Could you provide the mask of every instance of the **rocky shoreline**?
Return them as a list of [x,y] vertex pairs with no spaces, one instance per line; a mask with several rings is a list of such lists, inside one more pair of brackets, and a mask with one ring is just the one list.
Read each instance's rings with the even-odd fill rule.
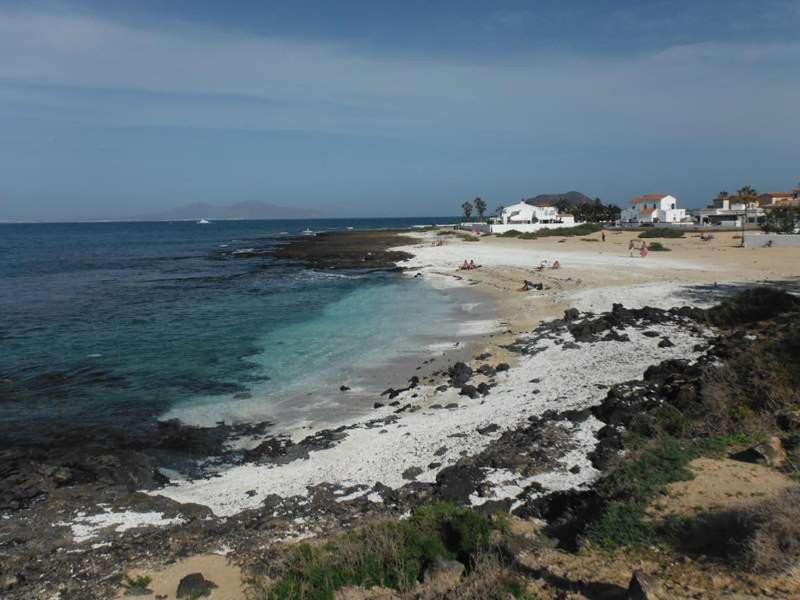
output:
[[[38,489],[37,495],[13,499],[2,525],[1,545],[7,575],[19,582],[5,591],[12,597],[25,597],[32,589],[61,591],[64,598],[107,594],[123,574],[113,566],[158,555],[164,561],[213,548],[227,548],[240,560],[247,563],[265,541],[298,535],[298,529],[319,534],[345,527],[373,514],[400,515],[434,499],[469,504],[471,496],[492,495],[484,474],[490,469],[511,468],[525,475],[547,471],[557,465],[559,458],[571,449],[571,436],[562,423],[579,424],[591,416],[587,410],[558,412],[553,409],[502,435],[476,456],[468,456],[439,472],[434,483],[413,481],[416,472],[404,473],[410,482],[395,490],[379,484],[368,490],[320,484],[306,498],[268,498],[261,508],[218,519],[206,507],[180,504],[157,495],[144,494],[137,490],[155,489],[166,482],[140,452],[144,445],[190,448],[201,454],[224,456],[222,439],[235,431],[204,431],[171,423],[164,426],[170,434],[141,439],[136,450],[126,446],[124,453],[109,453],[109,438],[97,440],[98,445],[83,448],[95,462],[75,460],[65,451],[62,464],[34,463],[35,452],[20,456],[19,451],[3,451],[5,493]],[[67,514],[94,505],[106,505],[106,513],[158,512],[166,519],[182,519],[179,525],[165,528],[147,527],[128,533],[100,530],[68,556],[62,550],[71,545]],[[332,446],[348,435],[348,426],[315,434],[296,443],[280,438],[269,439],[241,456],[241,461],[283,464],[307,458],[310,453]],[[487,356],[485,365],[474,371],[464,363],[456,363],[447,371],[447,387],[455,387],[461,395],[490,398],[495,383],[490,377],[509,368],[503,364],[491,365]],[[643,328],[666,319],[681,319],[680,315],[658,310],[648,316],[655,319],[620,318],[619,312],[585,322],[595,335],[634,323]],[[537,337],[521,339],[514,351],[524,353],[536,352],[536,344],[546,336],[558,341],[582,320],[571,313],[568,319],[547,324]],[[383,428],[396,421],[403,412],[415,410],[414,403],[390,399],[395,391],[387,390],[386,400],[393,412],[367,422],[367,427]],[[483,502],[479,510],[490,511],[510,508],[514,498]],[[33,554],[50,556],[45,567],[26,558]],[[44,523],[64,523],[49,535],[42,535]],[[470,384],[472,377],[489,374],[489,381],[475,386]],[[477,435],[493,433],[498,427],[488,423]],[[542,489],[534,484],[520,495],[525,497]],[[420,382],[413,376],[405,392],[413,390]],[[370,502],[369,494],[379,494],[382,503]],[[85,578],[69,578],[77,569]],[[23,472],[29,474],[26,481],[16,480]],[[528,503],[517,510],[533,511]],[[234,432],[244,436],[252,430]]]
[[[321,482],[300,496],[267,495],[258,506],[226,516],[215,515],[207,506],[177,502],[157,493],[168,481],[158,467],[166,458],[174,464],[253,464],[268,467],[300,464],[313,454],[336,447],[353,434],[366,430],[380,434],[414,413],[434,420],[471,402],[475,406],[499,401],[508,384],[509,365],[485,354],[440,368],[428,377],[411,376],[403,388],[389,389],[375,401],[375,418],[315,433],[299,441],[269,434],[270,423],[200,429],[169,422],[135,432],[66,431],[54,444],[7,446],[0,453],[0,593],[9,598],[107,598],[116,593],[129,563],[163,564],[198,553],[223,552],[241,565],[257,565],[264,560],[264,547],[281,540],[330,534],[377,516],[399,517],[435,500],[473,506],[481,513],[510,512],[520,517],[543,519],[554,545],[573,550],[581,545],[590,526],[615,498],[604,490],[604,482],[618,468],[629,430],[645,436],[661,427],[655,412],[667,403],[684,412],[698,403],[700,374],[741,353],[742,339],[765,327],[757,322],[777,318],[776,326],[795,327],[797,322],[781,315],[798,309],[787,294],[760,292],[763,296],[749,304],[705,310],[688,307],[667,310],[653,308],[629,309],[617,304],[608,313],[596,314],[567,310],[563,318],[547,322],[507,346],[507,350],[525,360],[547,353],[580,353],[596,348],[643,344],[657,352],[669,353],[678,341],[691,357],[655,361],[640,380],[593,383],[599,399],[574,407],[566,398],[510,427],[487,421],[470,433],[451,434],[482,438],[478,451],[466,451],[454,461],[446,443],[426,457],[427,465],[402,471],[403,485],[343,485]],[[318,237],[283,252],[318,268],[353,268],[358,262],[391,269],[398,258],[390,250],[373,260],[362,238],[352,250],[336,249],[334,259],[326,255]],[[525,373],[525,398],[536,399],[545,373]],[[542,476],[554,472],[577,485],[561,490],[543,484]],[[230,440],[255,435],[264,440],[249,450],[232,450]],[[416,393],[426,386],[454,402],[431,402]],[[155,522],[115,522],[114,518],[139,514],[157,515]],[[387,249],[391,247],[382,234],[371,239]],[[87,525],[83,539],[76,534],[81,523]],[[686,333],[686,340],[673,339],[669,333]],[[571,455],[581,455],[569,465],[564,462]],[[202,469],[193,474],[202,478],[210,474]],[[435,471],[433,479],[419,476]]]
[[399,230],[326,232],[294,239],[274,252],[275,256],[300,262],[309,267],[319,269],[351,269],[398,270],[397,263],[412,257],[408,253],[393,249],[399,246],[413,244],[416,240],[402,234],[407,232]]

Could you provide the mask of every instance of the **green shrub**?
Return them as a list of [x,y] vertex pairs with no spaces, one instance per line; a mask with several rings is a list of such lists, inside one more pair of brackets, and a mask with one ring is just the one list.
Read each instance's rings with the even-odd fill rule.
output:
[[133,590],[146,590],[148,586],[152,581],[151,577],[144,575],[133,578],[126,574],[124,577],[123,586],[126,588]]
[[698,455],[699,448],[671,437],[660,439],[656,445],[641,452],[639,456],[624,463],[598,484],[598,493],[609,501],[604,514],[587,528],[587,538],[599,547],[611,550],[624,546],[636,546],[655,543],[658,533],[654,525],[645,519],[645,511],[650,501],[671,482],[690,479],[694,476],[685,466]]
[[[602,225],[590,223],[585,223],[580,225],[572,227],[556,228],[544,228],[534,232],[527,232],[523,233],[517,230],[512,230],[496,235],[499,237],[512,237],[522,239],[537,239],[543,237],[563,237],[584,236],[593,234],[603,229]],[[597,241],[595,240],[586,240],[589,241]]]
[[375,523],[351,530],[324,543],[317,544],[305,543],[292,547],[279,561],[270,561],[269,577],[273,583],[262,584],[259,597],[270,600],[285,599],[330,600],[338,589],[348,586],[374,587],[382,586],[404,591],[410,590],[421,577],[426,567],[437,557],[460,561],[470,567],[481,549],[488,546],[493,526],[486,518],[471,510],[444,503],[423,506],[405,521]]
[[661,227],[661,228],[656,227],[656,228],[644,230],[637,236],[640,238],[684,238],[684,230]]
[[589,223],[585,223],[583,224],[572,227],[545,229],[539,230],[534,234],[538,237],[565,237],[584,236],[593,234],[602,230],[603,226],[599,224]]
[[671,251],[671,249],[665,246],[659,242],[652,242],[648,244],[648,249],[651,251]]

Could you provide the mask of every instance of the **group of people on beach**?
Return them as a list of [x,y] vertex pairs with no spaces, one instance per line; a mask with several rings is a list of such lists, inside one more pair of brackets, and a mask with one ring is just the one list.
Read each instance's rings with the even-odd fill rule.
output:
[[535,269],[537,271],[541,271],[547,269],[560,269],[560,263],[557,259],[551,262],[547,260],[543,260]]
[[[641,258],[646,258],[648,254],[649,250],[646,242],[642,241],[638,248],[639,254]],[[629,243],[629,256],[633,256],[634,253],[637,249],[635,240],[631,239]]]
[[477,269],[481,266],[475,264],[474,260],[468,260],[470,261],[465,260],[461,267],[459,267],[459,270],[472,270]]

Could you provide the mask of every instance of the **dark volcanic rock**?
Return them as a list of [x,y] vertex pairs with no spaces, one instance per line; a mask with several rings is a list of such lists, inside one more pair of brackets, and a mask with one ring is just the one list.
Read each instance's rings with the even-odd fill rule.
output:
[[331,232],[294,239],[274,252],[276,256],[297,261],[314,268],[337,269],[395,270],[398,262],[412,257],[407,253],[390,249],[398,246],[415,244],[417,240],[399,235],[397,231],[351,231],[349,232]]
[[456,387],[462,386],[473,376],[473,371],[469,366],[462,362],[457,362],[447,370],[449,375],[451,384]]
[[404,471],[401,475],[404,479],[410,480],[414,480],[418,476],[423,473],[423,469],[419,467],[414,466],[409,468]]
[[487,364],[482,364],[477,370],[477,372],[487,377],[491,377],[495,375],[495,369]]
[[568,490],[570,491],[556,492],[531,500],[514,513],[524,518],[537,518],[545,520],[548,524],[545,530],[548,535],[557,538],[559,542],[559,547],[571,551],[577,550],[587,526],[597,516],[602,514],[607,503],[592,490],[584,491]]
[[444,469],[437,474],[435,492],[436,497],[442,500],[463,504],[468,504],[470,495],[474,493],[482,482],[484,477],[484,469],[473,465],[455,465]]
[[186,576],[180,580],[176,593],[176,598],[181,599],[195,599],[211,595],[212,590],[218,587],[213,581],[205,579],[201,573],[194,573]]
[[472,399],[480,398],[481,394],[475,386],[469,385],[463,385],[458,395],[466,396]]
[[496,424],[490,424],[477,428],[476,431],[482,435],[486,435],[494,432],[499,430],[500,426]]
[[500,363],[495,366],[495,371],[498,372],[508,371],[510,369],[510,365],[506,363]]

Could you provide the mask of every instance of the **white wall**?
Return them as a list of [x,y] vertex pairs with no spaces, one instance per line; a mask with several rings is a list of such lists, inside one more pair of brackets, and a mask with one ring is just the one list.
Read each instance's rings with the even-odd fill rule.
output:
[[765,246],[766,243],[771,240],[773,247],[800,247],[800,235],[790,234],[769,234],[745,232],[745,247],[758,248]]

